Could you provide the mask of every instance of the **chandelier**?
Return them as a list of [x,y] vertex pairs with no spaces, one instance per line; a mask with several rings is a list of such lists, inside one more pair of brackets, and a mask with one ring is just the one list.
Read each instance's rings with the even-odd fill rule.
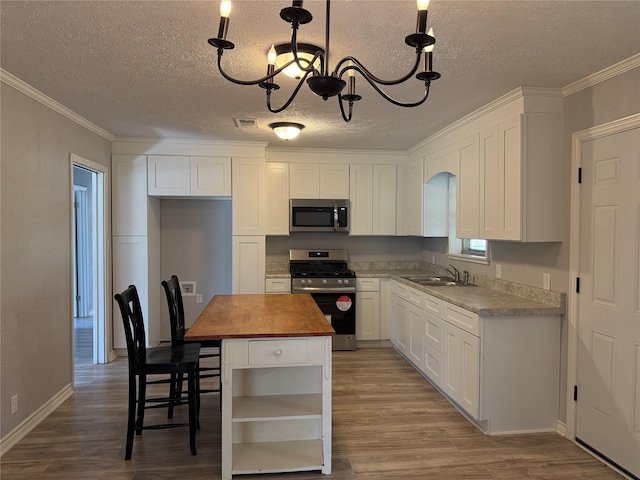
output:
[[[381,79],[374,75],[356,58],[349,56],[340,59],[331,72],[329,63],[330,25],[330,0],[326,0],[325,49],[312,45],[297,42],[298,26],[309,23],[312,19],[311,13],[303,8],[303,0],[293,0],[292,6],[283,8],[280,12],[280,18],[291,24],[292,32],[290,44],[283,44],[271,47],[267,56],[267,71],[265,76],[254,80],[241,80],[234,78],[224,71],[222,63],[223,52],[234,48],[235,44],[227,39],[231,6],[230,0],[222,0],[220,10],[221,14],[218,37],[209,39],[208,43],[217,49],[217,66],[222,76],[230,82],[241,85],[257,85],[266,90],[266,102],[268,110],[273,113],[282,112],[291,104],[305,82],[313,93],[321,97],[326,101],[329,97],[337,96],[342,117],[346,123],[351,121],[354,103],[362,99],[356,92],[356,75],[358,74],[381,96],[392,104],[402,107],[415,107],[424,103],[428,97],[431,81],[440,78],[440,73],[433,71],[433,48],[435,41],[432,28],[426,34],[428,0],[417,0],[418,10],[416,32],[405,37],[405,44],[415,48],[416,56],[415,62],[407,74],[397,79]],[[382,87],[401,84],[415,75],[416,80],[424,82],[424,92],[421,99],[414,102],[404,103],[393,98],[383,91]],[[298,83],[289,97],[280,107],[274,107],[271,102],[271,93],[281,87],[276,81],[281,72],[298,79]],[[423,70],[416,74],[421,64],[421,57],[424,52]]]

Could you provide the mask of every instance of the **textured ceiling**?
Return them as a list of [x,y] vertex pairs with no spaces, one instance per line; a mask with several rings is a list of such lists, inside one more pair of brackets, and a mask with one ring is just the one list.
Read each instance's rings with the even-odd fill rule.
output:
[[[435,29],[434,67],[443,77],[432,84],[429,100],[418,108],[400,108],[385,102],[360,78],[357,91],[364,99],[355,105],[354,119],[349,123],[342,122],[336,97],[325,102],[304,87],[290,108],[277,115],[267,111],[264,91],[258,87],[238,86],[223,80],[215,67],[216,53],[206,40],[218,34],[219,1],[0,1],[1,28],[0,67],[116,136],[157,137],[269,142],[270,146],[285,146],[266,126],[272,121],[296,121],[307,127],[290,146],[316,148],[407,149],[464,115],[520,86],[561,88],[640,52],[640,1],[431,1],[428,24]],[[334,0],[331,4],[331,62],[348,55],[355,56],[376,75],[387,79],[407,72],[414,58],[413,49],[404,44],[404,37],[416,30],[416,0]],[[234,0],[228,37],[237,47],[223,54],[227,72],[241,79],[262,77],[266,68],[266,53],[271,44],[289,41],[291,28],[277,13],[291,2],[264,0]],[[299,29],[299,41],[324,45],[325,2],[307,0],[303,3],[315,19]],[[400,100],[412,101],[420,97],[423,86],[416,80],[388,91]],[[271,96],[274,106],[282,105],[295,84],[282,81],[282,88]],[[234,118],[257,119],[258,128],[237,128]]]

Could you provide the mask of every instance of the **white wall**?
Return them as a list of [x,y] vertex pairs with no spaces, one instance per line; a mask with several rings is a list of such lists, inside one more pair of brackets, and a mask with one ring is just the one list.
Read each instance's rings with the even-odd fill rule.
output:
[[[73,364],[72,348],[71,231],[71,203],[72,181],[69,154],[74,153],[105,166],[110,166],[111,142],[79,125],[5,83],[1,83],[1,188],[0,192],[1,250],[1,292],[0,321],[1,337],[0,364],[1,418],[0,433],[2,438],[72,382]],[[18,394],[19,411],[10,415],[10,396]]]

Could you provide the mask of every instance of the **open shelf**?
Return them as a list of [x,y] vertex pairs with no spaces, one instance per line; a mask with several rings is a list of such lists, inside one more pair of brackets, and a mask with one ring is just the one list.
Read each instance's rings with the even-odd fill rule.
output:
[[246,396],[233,398],[233,422],[242,422],[272,420],[282,420],[316,418],[322,415],[322,394],[294,394],[292,395]]
[[292,441],[233,444],[232,451],[232,474],[243,474],[320,470],[323,466],[323,449],[322,440],[316,440]]

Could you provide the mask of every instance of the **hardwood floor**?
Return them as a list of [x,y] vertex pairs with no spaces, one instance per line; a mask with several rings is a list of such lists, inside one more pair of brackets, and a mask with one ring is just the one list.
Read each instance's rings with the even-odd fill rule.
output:
[[[272,475],[246,475],[234,477],[243,480],[264,480],[369,479],[373,480],[444,479],[619,479],[623,477],[569,441],[556,434],[544,434],[490,437],[481,434],[391,348],[368,348],[350,352],[334,352],[333,375],[333,474],[329,477],[313,472]],[[3,480],[50,479],[108,479],[113,480],[220,479],[220,414],[217,394],[204,396],[197,442],[198,456],[189,455],[187,430],[182,428],[146,432],[135,439],[132,461],[124,461],[127,385],[127,367],[125,358],[107,365],[79,366],[76,370],[75,394],[5,455],[1,458],[0,475]],[[147,419],[165,421],[165,410],[149,412]],[[186,408],[177,409],[176,421],[185,421]]]

